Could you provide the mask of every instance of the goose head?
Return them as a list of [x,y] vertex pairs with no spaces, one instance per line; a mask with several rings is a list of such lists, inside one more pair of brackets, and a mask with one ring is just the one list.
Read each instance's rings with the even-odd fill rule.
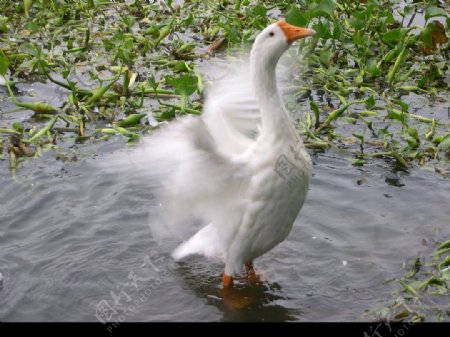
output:
[[252,48],[251,55],[252,64],[253,68],[257,68],[261,67],[266,68],[274,68],[282,54],[288,49],[293,42],[299,39],[314,35],[315,31],[311,29],[296,26],[289,24],[284,21],[279,21],[270,25],[261,32],[256,38]]

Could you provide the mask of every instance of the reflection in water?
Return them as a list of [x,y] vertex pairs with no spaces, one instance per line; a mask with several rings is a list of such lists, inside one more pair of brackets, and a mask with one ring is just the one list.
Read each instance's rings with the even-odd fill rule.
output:
[[215,307],[223,313],[222,321],[296,321],[301,313],[299,309],[289,309],[275,302],[289,299],[282,294],[282,288],[278,283],[274,282],[261,281],[257,283],[251,283],[243,276],[239,276],[234,279],[234,284],[232,288],[222,289],[221,283],[222,271],[219,265],[210,266],[208,261],[204,264],[198,261],[199,257],[192,257],[186,262],[180,262],[178,271],[189,290],[194,292],[197,297],[205,299],[207,304]]

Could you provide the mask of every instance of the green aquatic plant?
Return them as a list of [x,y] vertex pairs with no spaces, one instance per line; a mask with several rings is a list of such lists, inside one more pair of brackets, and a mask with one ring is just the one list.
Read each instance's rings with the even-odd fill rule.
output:
[[398,282],[399,286],[393,291],[393,299],[379,307],[369,310],[364,317],[373,320],[402,321],[416,322],[428,320],[433,321],[448,321],[450,314],[450,304],[448,300],[450,293],[450,240],[446,240],[436,247],[434,251],[427,256],[420,256],[411,261],[405,263],[405,269],[410,269],[403,278],[394,281]]
[[[55,141],[63,144],[109,138],[112,134],[127,135],[123,132],[108,132],[108,123],[121,123],[134,134],[144,134],[153,128],[144,117],[134,124],[127,123],[127,117],[145,114],[160,121],[171,119],[177,114],[200,113],[204,82],[196,68],[198,64],[224,46],[238,48],[255,37],[257,33],[271,21],[283,17],[290,23],[314,28],[317,33],[314,38],[301,44],[303,59],[294,58],[297,68],[292,74],[292,95],[286,96],[290,109],[301,112],[298,131],[304,133],[311,148],[343,147],[355,152],[355,164],[362,165],[377,158],[392,159],[402,166],[426,165],[445,175],[449,155],[448,118],[415,112],[414,99],[420,96],[432,104],[448,105],[449,57],[449,15],[439,1],[413,3],[381,0],[356,1],[310,0],[287,3],[282,1],[236,2],[190,1],[181,5],[168,1],[162,3],[87,1],[0,1],[3,11],[0,21],[0,74],[8,74],[8,94],[17,107],[34,111],[40,118],[31,115],[30,124],[35,128],[46,128],[45,119],[56,113],[60,117],[48,132],[54,133]],[[40,99],[38,103],[24,102],[14,91],[19,83],[31,83],[35,81],[48,81],[65,92],[56,103]],[[352,126],[349,134],[341,134],[343,125]],[[326,104],[314,102],[318,92]],[[1,130],[12,130],[4,122]],[[9,133],[2,131],[6,141]],[[26,138],[29,133],[25,132],[21,136]],[[61,131],[55,133],[53,127]]]

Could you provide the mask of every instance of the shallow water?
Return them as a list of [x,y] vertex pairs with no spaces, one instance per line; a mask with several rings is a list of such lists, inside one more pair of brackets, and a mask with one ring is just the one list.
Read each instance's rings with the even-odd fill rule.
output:
[[450,235],[449,217],[450,185],[448,180],[425,169],[415,169],[409,173],[397,170],[380,160],[361,167],[351,166],[347,151],[329,151],[313,155],[314,173],[308,198],[287,240],[255,262],[255,267],[265,280],[261,286],[253,287],[236,286],[236,294],[250,298],[254,303],[243,310],[232,310],[223,302],[220,287],[222,265],[199,257],[192,257],[180,263],[173,263],[165,248],[155,242],[148,224],[148,212],[153,204],[152,192],[143,181],[131,174],[120,176],[105,174],[97,169],[95,155],[118,150],[124,146],[123,141],[112,141],[85,146],[78,161],[56,161],[52,151],[45,152],[42,158],[22,164],[15,182],[4,170],[0,177],[1,190],[0,197],[0,272],[4,275],[3,288],[0,292],[0,320],[5,321],[49,320],[56,321],[98,321],[96,316],[107,321],[212,321],[307,321],[311,320],[326,321],[359,320],[366,310],[386,303],[397,283],[387,281],[403,275],[402,262],[432,251],[434,241]]

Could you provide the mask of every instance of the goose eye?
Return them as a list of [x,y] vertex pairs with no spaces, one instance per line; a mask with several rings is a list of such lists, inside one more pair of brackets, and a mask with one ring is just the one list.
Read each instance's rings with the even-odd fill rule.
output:
[[273,37],[271,36],[274,36],[274,32],[270,32],[269,35],[269,36]]

